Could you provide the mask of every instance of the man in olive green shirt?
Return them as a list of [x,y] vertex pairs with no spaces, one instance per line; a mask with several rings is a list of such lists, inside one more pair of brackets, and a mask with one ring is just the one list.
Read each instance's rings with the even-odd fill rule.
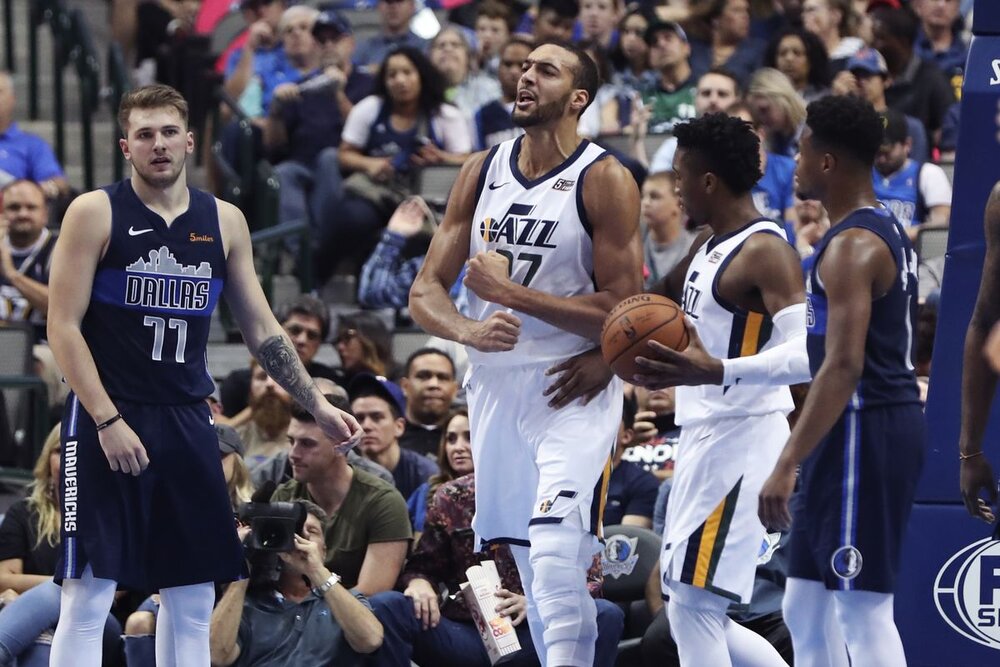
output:
[[352,468],[342,454],[337,453],[333,442],[322,432],[309,413],[295,405],[287,432],[291,446],[288,459],[292,467],[293,479],[276,488],[272,501],[307,499],[319,505],[330,517],[325,533],[326,553],[325,566],[340,576],[345,587],[355,589],[367,596],[392,589],[401,571],[412,535],[407,509],[404,499],[393,486],[366,472]]

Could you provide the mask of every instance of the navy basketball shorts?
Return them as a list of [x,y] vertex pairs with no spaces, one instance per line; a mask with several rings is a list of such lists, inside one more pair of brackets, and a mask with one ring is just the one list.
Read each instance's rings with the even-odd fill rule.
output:
[[901,547],[923,461],[926,439],[924,416],[919,404],[867,408],[861,411],[846,411],[813,453],[802,465],[799,496],[793,504],[793,521],[789,542],[789,576],[820,581],[830,590],[861,590],[885,593],[892,593],[899,564]]
[[133,429],[146,449],[150,464],[139,476],[112,471],[99,442],[94,422],[72,392],[67,400],[61,431],[62,545],[55,579],[79,578],[89,564],[95,577],[113,580],[130,589],[143,591],[208,582],[224,582],[241,578],[244,570],[243,551],[236,534],[234,515],[225,484],[217,438],[209,408],[204,401],[182,405],[150,405],[115,400],[125,422]]

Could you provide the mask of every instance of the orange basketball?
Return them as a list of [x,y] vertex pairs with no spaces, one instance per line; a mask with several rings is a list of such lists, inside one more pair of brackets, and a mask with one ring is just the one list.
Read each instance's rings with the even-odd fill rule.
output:
[[665,346],[682,352],[689,344],[689,336],[684,324],[684,314],[681,308],[669,298],[653,294],[644,293],[627,298],[615,306],[606,318],[602,331],[601,342],[603,358],[618,376],[628,381],[647,370],[635,364],[636,356],[650,356],[649,340],[656,340]]

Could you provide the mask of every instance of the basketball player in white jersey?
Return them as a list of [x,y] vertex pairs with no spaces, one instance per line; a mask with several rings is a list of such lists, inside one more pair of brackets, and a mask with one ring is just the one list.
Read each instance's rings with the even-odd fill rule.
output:
[[683,666],[784,665],[782,658],[766,640],[726,618],[730,604],[745,605],[750,602],[757,557],[766,534],[756,512],[758,491],[771,471],[790,433],[786,417],[793,407],[787,384],[809,381],[803,279],[797,254],[787,241],[780,223],[763,217],[754,206],[751,189],[760,176],[759,141],[749,122],[722,114],[710,114],[675,127],[678,145],[673,164],[680,201],[693,221],[709,228],[696,240],[688,257],[662,284],[666,295],[682,299],[691,343],[682,354],[651,342],[648,356],[636,362],[648,369],[635,380],[646,387],[677,386],[676,422],[682,426],[668,508],[661,565],[669,621]]
[[[591,667],[594,657],[597,612],[585,585],[585,573],[599,547],[596,540],[613,447],[622,411],[622,382],[616,378],[585,406],[578,400],[556,410],[545,399],[546,369],[597,346],[604,319],[615,303],[641,290],[641,250],[638,232],[639,194],[633,178],[614,158],[576,134],[577,119],[593,99],[598,83],[597,69],[587,55],[572,46],[542,44],[525,60],[513,112],[513,121],[525,129],[525,135],[475,155],[466,162],[451,193],[446,214],[411,290],[410,311],[426,332],[466,344],[472,364],[465,378],[477,476],[475,530],[484,544],[510,542],[524,584],[531,632],[543,665],[550,667]],[[458,314],[447,293],[467,262],[465,284],[470,290],[470,317]]]

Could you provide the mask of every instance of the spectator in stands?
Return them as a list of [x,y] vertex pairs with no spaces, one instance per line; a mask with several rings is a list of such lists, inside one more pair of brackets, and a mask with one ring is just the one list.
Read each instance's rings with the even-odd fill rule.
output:
[[291,417],[292,398],[278,383],[273,380],[254,358],[250,365],[251,379],[248,406],[229,421],[246,445],[246,463],[251,470],[265,461],[288,448],[287,430]]
[[648,528],[652,527],[654,508],[660,481],[651,473],[632,462],[623,460],[623,454],[633,443],[635,434],[633,429],[637,406],[634,396],[625,396],[624,401],[624,409],[612,464],[613,468],[607,490],[607,497],[603,519],[604,525],[634,525]]
[[969,46],[962,37],[962,21],[960,15],[960,0],[914,0],[913,7],[920,19],[920,25],[914,45],[915,54],[924,60],[934,63],[945,76],[951,86],[956,99],[960,98]]
[[767,139],[767,148],[770,152],[792,158],[798,153],[799,139],[803,130],[806,113],[804,102],[785,75],[774,68],[761,68],[754,74],[747,92],[747,101],[755,122],[763,129]]
[[786,231],[790,243],[794,245],[800,256],[805,259],[813,255],[816,246],[831,226],[829,217],[821,202],[817,200],[804,200],[796,198],[795,208],[796,218],[789,233],[789,225],[786,224]]
[[478,150],[486,150],[506,140],[522,135],[524,130],[514,125],[511,116],[518,83],[521,75],[521,68],[533,48],[532,44],[523,38],[515,37],[502,47],[498,76],[501,92],[501,98],[486,104],[476,112],[474,120]]
[[[127,664],[131,667],[143,667],[155,664],[155,632],[160,604],[159,594],[148,597],[126,620],[124,631],[124,646]],[[217,435],[222,467],[233,510],[236,514],[241,505],[250,501],[253,490],[248,469],[244,460],[246,449],[236,430],[227,425],[216,423],[215,428]]]
[[617,26],[623,15],[624,4],[623,0],[581,0],[579,15],[580,32],[578,41],[592,42],[599,46],[604,52],[609,52],[617,46],[619,38]]
[[[279,554],[282,565],[278,581],[249,590],[249,578],[230,583],[211,616],[211,661],[212,665],[253,664],[275,664],[278,655],[282,664],[321,665],[364,665],[362,655],[374,652],[382,644],[383,630],[364,595],[358,590],[348,588],[337,573],[324,564],[324,554],[328,548],[324,536],[330,522],[327,513],[311,501],[296,500],[305,506],[307,516],[300,534],[295,536],[295,550]],[[241,528],[241,538],[249,534],[249,528]]]
[[804,29],[817,36],[824,45],[829,61],[829,76],[833,76],[844,69],[848,59],[865,46],[863,40],[856,36],[860,18],[853,8],[851,0],[804,0],[802,7],[802,24]]
[[497,77],[501,49],[510,39],[512,31],[513,14],[509,6],[497,0],[484,0],[477,5],[474,26],[478,50],[477,59],[480,70],[494,77]]
[[412,196],[403,201],[393,214],[376,247],[362,267],[358,290],[358,303],[367,308],[384,308],[403,309],[407,307],[410,287],[424,260],[431,238],[426,222],[429,218],[436,220],[424,200],[417,196]]
[[920,162],[910,159],[910,142],[905,118],[897,111],[891,109],[885,112],[885,129],[883,143],[876,157],[873,173],[873,183],[876,198],[893,212],[913,241],[922,226],[945,226],[949,223],[952,188],[947,176],[941,167],[929,162]]
[[[309,500],[319,505],[330,518],[324,531],[326,552],[325,567],[340,576],[343,586],[369,596],[392,588],[401,570],[412,534],[404,500],[391,484],[349,465],[307,411],[296,405],[288,432],[291,448],[289,456],[295,479],[277,487],[271,501]],[[330,396],[327,400],[336,401],[336,396]]]
[[824,45],[816,35],[801,28],[786,28],[780,32],[768,43],[763,62],[764,66],[774,68],[786,75],[798,93],[806,104],[828,94],[830,85],[829,62]]
[[324,230],[317,255],[317,267],[321,281],[325,280],[342,260],[348,257],[363,260],[375,245],[378,232],[408,193],[408,178],[414,168],[438,164],[461,164],[472,148],[469,122],[456,107],[446,103],[444,97],[445,81],[424,54],[412,47],[402,46],[389,53],[378,73],[375,94],[364,99],[353,108],[346,121],[339,151],[341,169],[350,174],[344,184],[344,197],[323,213]]
[[[467,581],[466,570],[488,559],[495,561],[501,583],[499,613],[510,619],[515,628],[522,649],[505,660],[505,665],[527,667],[539,664],[526,621],[526,604],[519,575],[509,546],[501,543],[489,554],[478,549],[471,523],[475,508],[475,474],[468,474],[438,487],[427,509],[424,531],[397,584],[404,592],[391,591],[371,597],[373,609],[385,628],[385,642],[373,658],[373,667],[410,667],[411,660],[424,667],[487,667],[491,664],[463,596],[459,593],[461,584]],[[623,611],[612,602],[596,599],[598,634],[594,663],[595,667],[611,667],[614,663],[623,626]],[[593,595],[600,595],[599,565],[588,571],[588,585]],[[439,592],[443,587],[452,595],[443,605]]]
[[437,457],[439,472],[431,476],[429,480],[416,489],[407,501],[408,508],[415,535],[414,539],[418,540],[423,530],[426,517],[427,507],[439,487],[443,484],[473,472],[473,462],[471,452],[471,440],[468,414],[466,408],[460,408],[448,414],[444,422],[445,426],[440,434]]
[[313,24],[312,32],[320,54],[319,68],[288,89],[289,94],[277,96],[272,102],[264,132],[264,145],[271,155],[272,162],[279,162],[274,170],[280,184],[279,221],[284,222],[307,220],[313,225],[314,234],[318,234],[322,213],[331,201],[340,198],[342,180],[337,152],[344,122],[354,105],[373,91],[374,78],[351,63],[355,42],[350,24],[343,14],[332,8],[326,8],[318,14]]
[[[61,587],[54,583],[53,577],[59,557],[61,521],[60,484],[61,449],[60,428],[58,424],[48,435],[33,469],[33,478],[26,498],[16,501],[7,511],[0,526],[0,591],[5,591],[0,598],[4,603],[0,616],[0,665],[18,665],[22,667],[48,667],[51,636],[36,644],[38,636],[53,630],[59,618]],[[121,626],[112,614],[105,620],[104,639],[105,655],[117,651]]]
[[537,13],[530,30],[526,31],[519,29],[518,33],[531,35],[535,44],[549,41],[556,41],[567,42],[571,40],[576,19],[579,13],[579,5],[577,0],[539,0],[537,7]]
[[430,347],[423,347],[410,354],[405,365],[405,373],[401,380],[401,388],[405,398],[405,430],[399,441],[401,447],[432,458],[438,457],[441,439],[441,432],[458,390],[454,361],[445,351]]
[[[874,107],[880,114],[888,109],[885,92],[888,78],[888,70],[882,54],[869,47],[865,47],[848,60],[843,71],[837,74],[832,84],[832,93],[836,95],[853,95],[867,99]],[[912,144],[911,158],[921,161],[927,161],[930,156],[926,131],[921,122],[912,116],[905,115]]]
[[752,188],[752,193],[755,205],[762,215],[789,226],[794,224],[796,216],[794,205],[795,193],[794,179],[795,159],[767,151],[765,132],[759,123],[754,120],[749,109],[742,101],[732,106],[728,111],[729,115],[739,117],[752,125],[760,141],[760,161],[762,176]]
[[174,62],[174,50],[182,47],[186,37],[194,32],[195,21],[202,4],[201,0],[167,0],[163,2],[139,2],[136,8],[136,74],[134,85],[139,86],[148,85],[158,82],[176,86],[172,70]]
[[48,281],[51,256],[55,238],[46,227],[49,216],[44,192],[37,183],[27,180],[16,180],[4,187],[1,194],[3,215],[0,219],[0,322],[27,322],[34,326],[36,341],[46,340],[46,316],[48,304]]
[[334,338],[334,346],[341,360],[342,386],[348,387],[355,376],[361,373],[365,373],[395,378],[400,374],[391,352],[391,334],[383,321],[373,313],[365,311],[357,311],[339,316],[336,338]]
[[645,470],[649,471],[662,481],[672,476],[675,450],[679,439],[680,428],[674,423],[675,403],[675,390],[672,386],[661,390],[651,391],[641,387],[635,387],[635,396],[637,403],[637,411],[633,425],[634,435],[634,444],[623,453],[623,460],[635,463]]
[[648,134],[669,134],[676,123],[695,117],[695,81],[689,61],[691,49],[686,33],[678,23],[657,21],[651,23],[646,32],[645,38],[648,45],[650,66],[659,74],[656,83],[648,86],[642,90],[642,101],[649,110]]
[[432,63],[444,78],[446,83],[445,99],[471,118],[481,106],[501,97],[500,85],[496,78],[476,69],[476,54],[463,28],[456,25],[447,25],[439,31],[430,43],[429,56]]
[[648,273],[645,283],[647,288],[669,274],[673,269],[687,254],[696,234],[685,227],[685,220],[675,190],[676,183],[673,172],[662,171],[651,173],[645,180],[641,189],[641,220],[643,224],[643,245],[644,263]]
[[422,52],[426,46],[426,41],[414,33],[410,28],[410,23],[416,11],[416,0],[377,0],[376,7],[381,20],[380,32],[359,43],[354,60],[355,64],[372,72],[383,65],[389,53],[403,47],[409,47]]
[[873,39],[872,46],[885,57],[890,83],[884,92],[889,107],[916,118],[926,127],[932,147],[938,145],[942,124],[948,109],[954,101],[953,90],[943,74],[934,62],[925,60],[913,50],[919,29],[919,20],[909,7],[893,8],[882,5],[874,9],[871,13],[873,24]]
[[[330,330],[329,310],[325,304],[317,298],[307,295],[301,295],[282,307],[278,315],[278,319],[294,344],[297,354],[311,377],[320,377],[341,380],[342,376],[330,367],[314,360],[322,343],[326,340]],[[220,389],[220,397],[224,415],[230,418],[234,417],[247,408],[251,384],[251,370],[248,368],[232,371],[223,382]]]
[[693,19],[702,24],[703,39],[692,38],[690,63],[694,72],[699,75],[714,67],[722,67],[731,72],[742,85],[746,85],[754,71],[760,66],[765,42],[750,36],[750,5],[748,0],[711,0],[692,8]]
[[16,180],[25,179],[38,183],[47,199],[51,200],[69,194],[70,186],[50,146],[40,137],[21,130],[15,121],[15,112],[16,100],[13,77],[7,72],[0,69],[0,188],[5,186]]
[[[577,132],[582,137],[594,139],[602,135],[616,135],[622,132],[622,119],[631,114],[632,96],[624,94],[621,88],[613,82],[613,71],[607,53],[595,41],[585,41],[577,45],[587,53],[597,66],[599,77],[601,83],[592,102],[580,116]],[[620,158],[624,163],[625,155]]]
[[[732,74],[723,69],[713,69],[699,77],[695,91],[694,105],[696,118],[708,113],[725,112],[740,99],[740,84]],[[675,138],[670,136],[657,149],[648,168],[651,173],[673,170],[673,159],[677,143]],[[645,124],[640,116],[634,124],[636,141],[634,147],[634,155],[641,163],[646,164],[645,146],[641,140],[645,133]]]
[[405,399],[399,386],[383,377],[365,374],[355,377],[349,388],[352,411],[364,431],[360,446],[363,455],[381,465],[392,473],[396,488],[404,498],[408,498],[422,484],[439,471],[437,465],[430,459],[412,450],[400,448],[399,439],[405,428]]
[[645,38],[650,22],[646,14],[641,10],[635,9],[625,15],[619,26],[619,40],[617,46],[611,53],[611,59],[615,70],[614,83],[625,90],[638,91],[655,84],[656,73],[650,69],[649,56],[650,47]]
[[262,118],[270,100],[270,95],[277,83],[292,75],[280,37],[279,27],[286,5],[286,0],[241,0],[240,8],[249,26],[246,40],[240,49],[232,52],[225,66],[223,90],[238,102],[242,111],[252,118]]

